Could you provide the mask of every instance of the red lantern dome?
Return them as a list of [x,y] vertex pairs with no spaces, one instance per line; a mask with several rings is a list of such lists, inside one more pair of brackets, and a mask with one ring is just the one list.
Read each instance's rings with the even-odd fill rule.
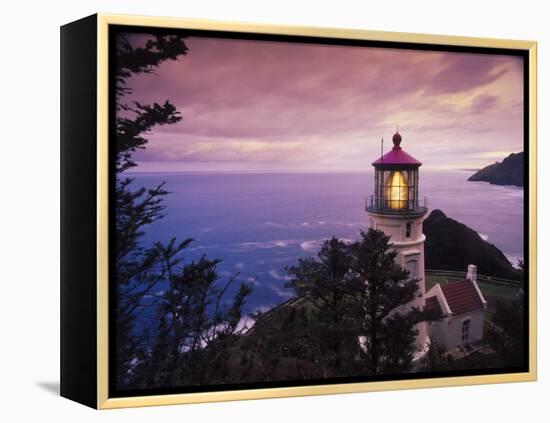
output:
[[374,194],[367,199],[366,210],[371,213],[391,214],[420,215],[426,213],[427,208],[426,199],[423,207],[419,203],[419,176],[418,171],[422,163],[404,151],[401,146],[402,137],[397,131],[392,138],[394,148],[372,163],[375,169],[374,179]]
[[402,137],[397,131],[393,136],[392,140],[394,145],[392,149],[387,153],[380,158],[373,162],[372,165],[376,167],[382,165],[407,165],[415,167],[421,166],[422,163],[407,153],[402,149],[400,145],[402,140]]

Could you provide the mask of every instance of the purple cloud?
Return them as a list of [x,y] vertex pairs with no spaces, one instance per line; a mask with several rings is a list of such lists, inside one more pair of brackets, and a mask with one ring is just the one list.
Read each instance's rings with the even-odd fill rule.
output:
[[[136,154],[138,161],[145,169],[149,161],[162,168],[162,163],[175,162],[196,167],[207,163],[233,163],[239,168],[273,167],[281,169],[360,169],[378,154],[380,138],[390,139],[397,121],[411,150],[417,157],[438,158],[437,163],[452,166],[484,164],[473,153],[496,151],[519,151],[522,147],[523,70],[521,59],[512,56],[321,45],[191,37],[187,41],[189,53],[179,60],[162,63],[155,75],[140,75],[131,80],[132,98],[144,102],[171,100],[181,112],[183,119],[179,124],[156,128],[145,151]],[[457,156],[457,150],[463,148],[465,153]]]

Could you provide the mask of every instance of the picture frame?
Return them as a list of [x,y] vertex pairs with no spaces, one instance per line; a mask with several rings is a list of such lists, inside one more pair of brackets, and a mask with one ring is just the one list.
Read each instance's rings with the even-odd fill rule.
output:
[[[266,25],[184,19],[97,14],[62,26],[61,34],[61,395],[90,407],[100,409],[329,394],[512,382],[535,381],[537,373],[536,317],[537,221],[537,146],[537,42],[496,39],[343,29]],[[133,51],[147,41],[146,34],[176,35],[214,40],[236,40],[249,45],[257,43],[327,46],[334,50],[348,48],[403,52],[428,52],[513,57],[521,61],[521,125],[523,155],[521,176],[524,181],[521,197],[522,242],[521,285],[523,324],[522,362],[516,366],[452,370],[436,373],[426,371],[336,377],[247,381],[230,380],[226,383],[180,385],[154,381],[151,386],[141,383],[125,390],[116,379],[118,351],[117,301],[116,280],[117,227],[115,222],[119,165],[115,142],[117,118],[131,112],[144,112],[144,98],[122,104],[121,99],[129,86],[116,85],[127,77],[116,73],[116,36],[121,33],[137,35],[128,45]],[[404,236],[402,251],[397,243],[392,244],[408,274],[414,270],[422,282],[421,310],[433,303],[445,317],[445,327],[451,327],[455,316],[460,317],[457,336],[470,337],[477,320],[457,311],[463,305],[442,281],[429,288],[424,285],[424,235],[421,228],[430,204],[422,202],[418,191],[420,162],[403,151],[410,146],[402,121],[399,128],[394,133],[376,133],[376,150],[381,152],[372,157],[374,171],[369,164],[365,166],[374,178],[372,198],[367,197],[363,229],[378,228],[396,238]],[[465,276],[470,295],[478,299],[480,309],[487,309],[487,302],[476,281],[477,273],[474,265]],[[511,280],[495,273],[482,280],[480,271],[479,283],[506,285]],[[164,47],[168,53],[162,60],[177,62],[178,53],[156,43],[152,50],[156,55]],[[153,62],[144,65],[138,73],[153,74],[161,60],[156,56]],[[422,246],[418,253],[411,252],[416,229]],[[379,145],[379,137],[391,137],[394,147],[385,155],[389,143]],[[407,268],[407,257],[419,253],[422,260]],[[130,154],[123,159],[130,163],[132,155],[143,147],[137,144],[129,147]],[[220,322],[209,328],[214,331],[213,342],[220,337]],[[439,273],[432,272],[433,279],[450,277],[452,271]],[[272,277],[292,284],[292,277],[276,274]],[[388,218],[401,222],[393,233]],[[130,359],[136,369],[140,363],[135,354]],[[428,330],[443,321],[440,314]],[[368,349],[358,339],[359,353]],[[481,325],[495,325],[481,316]],[[175,355],[189,352],[180,345]],[[149,343],[144,349],[150,355],[153,348]],[[149,371],[147,378],[155,378],[155,371]],[[395,69],[397,80],[404,80],[399,75],[400,69]],[[321,59],[317,64],[329,64]]]

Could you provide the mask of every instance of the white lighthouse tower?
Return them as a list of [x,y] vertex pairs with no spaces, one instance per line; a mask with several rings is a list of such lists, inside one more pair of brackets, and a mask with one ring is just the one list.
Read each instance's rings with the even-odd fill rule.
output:
[[[396,258],[399,265],[409,271],[411,278],[419,279],[420,296],[405,307],[408,308],[417,307],[424,310],[425,304],[425,282],[424,249],[425,236],[423,232],[423,221],[427,211],[427,204],[425,198],[421,205],[419,199],[419,167],[423,164],[405,152],[401,147],[402,136],[397,132],[392,136],[393,148],[371,164],[375,167],[374,178],[374,194],[367,197],[366,208],[369,220],[369,227],[380,230],[390,237],[391,246],[398,254]],[[420,353],[425,349],[427,342],[427,333],[426,326],[423,322],[418,325],[417,343]]]

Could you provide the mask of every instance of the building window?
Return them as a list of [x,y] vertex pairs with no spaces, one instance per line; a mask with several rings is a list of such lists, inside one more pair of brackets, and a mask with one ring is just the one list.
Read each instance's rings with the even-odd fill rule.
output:
[[410,238],[411,237],[412,229],[412,224],[411,222],[407,222],[406,225],[406,238]]
[[469,319],[462,321],[462,334],[461,339],[463,344],[464,343],[468,342],[470,335],[471,320]]

